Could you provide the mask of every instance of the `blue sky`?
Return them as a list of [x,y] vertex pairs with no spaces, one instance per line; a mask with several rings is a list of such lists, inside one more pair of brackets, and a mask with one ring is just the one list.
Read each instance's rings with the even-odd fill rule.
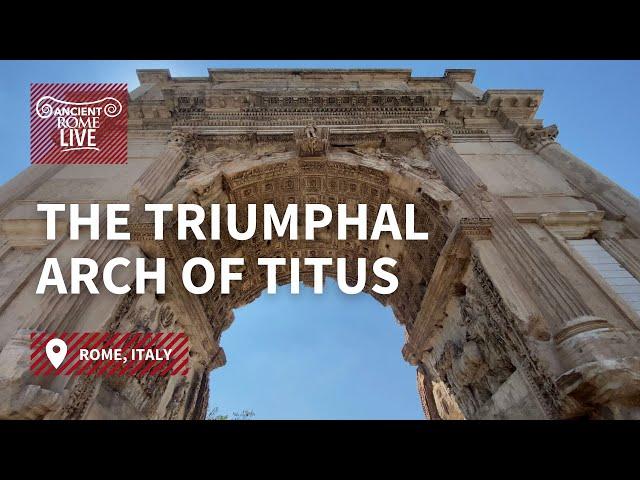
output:
[[[252,408],[258,418],[422,418],[416,390],[414,369],[403,362],[400,352],[404,335],[390,312],[367,295],[346,296],[330,280],[325,295],[317,296],[305,288],[299,296],[290,296],[286,287],[276,295],[263,294],[259,299],[236,312],[236,321],[222,337],[229,364],[213,373],[211,404],[219,407],[221,414]],[[132,90],[137,86],[136,68],[169,68],[173,76],[205,76],[208,68],[409,68],[417,76],[441,76],[446,68],[476,68],[475,84],[482,89],[518,88],[544,89],[545,93],[538,115],[547,124],[556,123],[560,130],[559,141],[569,150],[636,195],[640,195],[640,169],[637,165],[637,142],[640,137],[640,126],[635,117],[640,108],[640,96],[634,92],[640,78],[640,62],[629,61],[223,61],[0,61],[0,105],[4,114],[0,118],[0,184],[5,182],[29,165],[28,93],[30,82],[127,82]]]
[[329,278],[323,295],[314,295],[312,288],[303,287],[299,295],[290,295],[288,286],[280,287],[274,296],[264,292],[259,299],[237,310],[235,322],[223,335],[223,342],[228,364],[212,373],[210,404],[216,405],[224,414],[251,408],[260,419],[322,419],[423,418],[416,387],[415,369],[404,362],[400,353],[403,345],[403,334],[391,311],[366,294],[344,295],[335,282]]

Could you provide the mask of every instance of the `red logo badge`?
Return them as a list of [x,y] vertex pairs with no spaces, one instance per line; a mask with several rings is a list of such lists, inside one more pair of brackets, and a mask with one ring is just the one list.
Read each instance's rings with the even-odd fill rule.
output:
[[127,84],[88,84],[31,84],[30,106],[31,120],[31,164],[127,164],[127,105],[128,97]]

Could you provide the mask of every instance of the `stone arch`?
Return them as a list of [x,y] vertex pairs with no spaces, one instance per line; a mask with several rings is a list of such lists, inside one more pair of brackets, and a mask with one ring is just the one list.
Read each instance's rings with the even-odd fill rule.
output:
[[[137,246],[103,240],[72,246],[64,239],[51,245],[33,236],[38,219],[23,200],[60,201],[84,179],[58,166],[32,166],[0,189],[4,231],[0,238],[0,255],[19,273],[1,287],[0,418],[199,418],[206,406],[208,371],[225,363],[217,339],[232,320],[233,305],[251,300],[259,289],[261,280],[255,273],[245,292],[225,305],[208,296],[191,296],[181,286],[179,265],[196,252],[215,248],[212,242],[177,242],[170,229],[164,242],[154,241],[150,222],[140,212],[145,203],[209,202],[241,195],[245,179],[272,169],[274,178],[295,172],[294,185],[302,180],[306,195],[327,195],[314,189],[313,177],[327,178],[331,169],[354,170],[368,188],[355,191],[365,199],[383,182],[395,202],[411,197],[444,234],[432,252],[389,245],[416,262],[404,261],[405,293],[388,298],[408,333],[402,356],[418,368],[418,387],[428,416],[448,418],[640,418],[640,343],[638,315],[594,272],[585,267],[566,241],[584,238],[599,230],[598,239],[626,269],[637,273],[640,201],[557,144],[558,129],[534,117],[543,93],[536,90],[488,90],[482,94],[473,86],[473,70],[447,70],[441,78],[412,77],[407,71],[232,71],[212,69],[206,78],[174,78],[165,70],[139,71],[140,87],[130,94],[130,164],[113,200],[133,203],[129,226]],[[175,328],[187,333],[193,345],[189,378],[170,378],[165,388],[135,379],[120,385],[93,378],[76,377],[54,382],[29,375],[29,331],[97,327],[106,329]],[[168,293],[90,298],[88,291],[76,296],[45,295],[37,299],[27,287],[52,247],[66,262],[71,255],[103,259],[115,256],[168,258]],[[573,186],[553,193],[525,180],[530,173],[542,179],[554,174]],[[36,245],[40,250],[25,269],[25,251]],[[367,245],[354,244],[343,252],[360,254]],[[246,243],[254,252],[275,246]],[[265,199],[267,182],[256,183]],[[301,168],[318,169],[312,176]],[[87,193],[101,190],[87,185]],[[516,189],[502,188],[512,181]]]
[[[265,287],[265,280],[250,263],[240,291],[223,297],[215,293],[193,296],[181,284],[183,262],[197,255],[215,259],[224,256],[248,257],[284,255],[312,256],[313,250],[329,257],[350,256],[398,256],[401,286],[396,294],[380,299],[389,303],[407,334],[402,354],[417,369],[418,391],[426,416],[436,418],[556,418],[595,414],[601,406],[583,401],[584,389],[573,374],[576,368],[591,369],[590,385],[604,378],[609,364],[593,362],[588,348],[593,330],[607,342],[609,336],[616,336],[627,350],[619,350],[634,362],[635,337],[590,315],[591,310],[552,261],[525,231],[503,200],[489,189],[451,146],[452,130],[426,127],[406,132],[371,131],[354,136],[343,132],[330,142],[323,128],[301,129],[262,141],[255,136],[217,139],[174,130],[159,160],[136,181],[129,201],[135,205],[128,222],[137,256],[167,258],[167,294],[157,295],[153,291],[120,299],[105,329],[170,328],[188,334],[191,358],[188,376],[156,382],[151,379],[71,379],[61,396],[41,395],[30,405],[8,415],[60,418],[101,418],[105,415],[129,418],[203,418],[207,408],[209,371],[226,363],[219,339],[233,321],[233,309],[254,300]],[[430,231],[430,242],[353,242],[339,246],[329,242],[331,234],[312,245],[253,242],[177,240],[174,218],[165,218],[164,241],[154,241],[153,217],[144,213],[144,203],[287,203],[349,203],[416,203],[418,229]],[[17,337],[6,351],[23,363],[28,360],[23,337]],[[635,382],[633,388],[620,394],[622,409],[635,398]],[[604,403],[617,398],[603,382]],[[29,382],[14,376],[9,380],[18,390]],[[114,246],[109,242],[99,242],[99,252]],[[42,312],[49,322],[63,316]],[[73,308],[81,309],[82,298],[75,298]],[[281,273],[280,283],[287,283],[286,271]],[[530,335],[532,319],[535,323],[535,335]],[[506,298],[518,298],[517,307]]]
[[[209,335],[211,342],[200,343],[202,357],[210,357],[205,370],[219,367],[225,363],[224,353],[219,345],[221,335],[233,322],[233,310],[256,299],[266,287],[265,267],[257,267],[257,257],[347,257],[347,280],[352,285],[355,281],[355,263],[348,260],[365,256],[369,267],[380,256],[389,256],[399,261],[394,269],[399,281],[399,288],[389,296],[381,296],[372,291],[373,279],[368,273],[365,291],[384,305],[391,306],[397,321],[408,331],[415,321],[437,261],[452,230],[447,215],[450,204],[457,196],[445,186],[424,158],[415,159],[412,165],[404,158],[368,148],[332,152],[319,156],[302,156],[296,151],[287,151],[254,158],[243,156],[220,162],[219,157],[204,149],[194,154],[181,171],[174,185],[157,203],[199,203],[208,215],[202,230],[208,232],[209,206],[213,203],[236,203],[241,213],[246,203],[255,203],[260,218],[262,203],[273,203],[277,208],[294,202],[302,209],[306,203],[321,203],[331,206],[335,216],[338,203],[368,204],[373,218],[380,203],[393,204],[400,228],[404,231],[404,205],[412,202],[416,207],[416,230],[429,232],[429,241],[394,240],[386,233],[379,241],[358,240],[353,229],[349,229],[347,240],[338,242],[335,221],[326,233],[318,235],[315,241],[281,239],[263,240],[259,231],[251,241],[239,242],[229,237],[225,229],[221,227],[221,240],[198,240],[191,235],[185,241],[178,241],[175,235],[175,216],[165,220],[165,233],[163,242],[153,240],[151,218],[141,213],[132,229],[136,241],[148,257],[165,256],[170,264],[167,281],[172,290],[185,290],[178,275],[185,261],[197,255],[210,259],[218,271],[220,257],[245,257],[242,283],[227,295],[221,295],[218,281],[208,294],[198,296],[167,293],[164,301],[174,304],[196,301],[207,323],[198,332],[192,330],[191,336]],[[277,279],[279,285],[290,283],[289,268],[279,268]],[[300,281],[309,283],[312,278],[312,270],[301,265]],[[325,270],[325,276],[336,277],[336,262]],[[199,283],[198,272],[194,269],[194,282]]]

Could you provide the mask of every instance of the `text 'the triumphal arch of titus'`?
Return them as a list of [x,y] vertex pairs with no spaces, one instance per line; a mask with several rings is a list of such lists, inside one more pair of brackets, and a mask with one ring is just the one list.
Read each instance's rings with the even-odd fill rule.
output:
[[[409,70],[210,70],[207,77],[173,78],[168,70],[139,70],[140,86],[129,94],[128,165],[34,165],[0,188],[0,418],[100,419],[105,418],[197,419],[206,416],[210,372],[226,363],[219,339],[233,321],[233,309],[254,300],[266,287],[266,277],[256,264],[257,257],[395,257],[399,288],[387,297],[365,289],[392,310],[407,334],[402,356],[417,369],[418,392],[428,419],[481,419],[640,418],[640,201],[557,144],[558,129],[534,118],[543,94],[538,90],[478,90],[472,70],[447,70],[442,77],[412,77]],[[366,203],[373,209],[383,203],[416,205],[416,225],[429,233],[429,241],[337,239],[331,230],[312,241],[281,239],[238,242],[227,236],[215,241],[179,240],[168,226],[163,241],[154,240],[152,222],[143,210],[146,203],[239,204]],[[139,331],[187,333],[192,348],[188,376],[101,377],[89,376],[34,377],[29,370],[29,337],[33,331]],[[34,294],[45,257],[57,256],[63,269],[71,257],[89,257],[103,263],[114,256],[167,258],[167,293],[78,295]],[[36,211],[36,203],[130,203],[131,242],[69,240],[65,235],[46,241],[44,216]],[[186,260],[197,255],[212,259],[241,255],[246,259],[242,287],[227,294],[190,295],[182,286],[179,273]],[[288,283],[290,272],[282,268],[277,282]]]

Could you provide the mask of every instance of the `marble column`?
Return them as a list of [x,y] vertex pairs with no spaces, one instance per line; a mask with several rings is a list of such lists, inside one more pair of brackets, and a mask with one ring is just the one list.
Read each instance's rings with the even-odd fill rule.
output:
[[428,370],[422,365],[417,366],[417,387],[423,410],[426,419],[433,420],[440,420],[441,418],[438,412],[436,403],[431,386],[431,381]]
[[639,417],[640,412],[626,406],[640,393],[640,332],[615,328],[605,319],[596,317],[575,288],[558,269],[552,260],[522,227],[502,198],[488,191],[487,187],[450,144],[451,133],[445,128],[423,130],[428,157],[446,185],[459,195],[466,208],[475,216],[491,218],[492,242],[502,258],[505,267],[518,279],[521,291],[526,292],[536,306],[549,331],[558,363],[556,367],[550,367],[555,385],[563,393],[564,403],[560,416],[590,415],[595,411],[602,415]]
[[614,238],[604,238],[599,241],[603,248],[609,253],[632,275],[638,279],[640,279],[640,259],[629,249],[625,245],[620,239]]
[[4,212],[17,200],[24,199],[66,166],[58,163],[53,165],[32,165],[12,179],[3,185],[0,194],[0,212]]
[[[152,201],[156,200],[173,185],[178,174],[186,162],[195,152],[200,145],[197,136],[190,132],[176,130],[169,133],[167,146],[161,157],[148,168],[135,183],[132,189],[131,199],[143,198]],[[50,288],[40,301],[43,306],[39,311],[39,315],[29,318],[23,327],[38,330],[46,329],[51,330],[68,328],[83,314],[91,294],[85,291],[78,295],[59,295]],[[101,269],[109,259],[122,254],[126,246],[123,242],[111,241],[103,237],[98,240],[88,242],[76,256],[91,258],[97,261]],[[68,278],[70,265],[66,264],[63,268],[64,276]],[[99,219],[102,225],[105,220],[104,212]],[[133,211],[130,217],[140,213]]]
[[429,158],[447,186],[460,196],[466,206],[474,216],[491,218],[493,239],[498,250],[503,256],[508,267],[528,291],[547,323],[552,335],[560,332],[570,320],[593,315],[577,291],[564,277],[545,253],[533,240],[519,223],[508,206],[498,195],[492,194],[478,176],[449,144],[450,134],[446,129],[426,129],[424,133]]
[[185,164],[202,146],[198,136],[192,132],[180,130],[173,130],[168,136],[166,148],[159,159],[155,162],[141,175],[132,188],[130,197],[134,202],[141,197],[147,202],[152,202],[158,199],[174,185],[178,175]]
[[609,217],[623,220],[636,235],[640,236],[640,200],[635,196],[613,182],[605,176],[565,149],[556,140],[559,131],[555,125],[545,127],[535,127],[521,128],[515,133],[522,146],[535,152],[547,162],[558,170],[589,200],[595,203],[607,213]]

